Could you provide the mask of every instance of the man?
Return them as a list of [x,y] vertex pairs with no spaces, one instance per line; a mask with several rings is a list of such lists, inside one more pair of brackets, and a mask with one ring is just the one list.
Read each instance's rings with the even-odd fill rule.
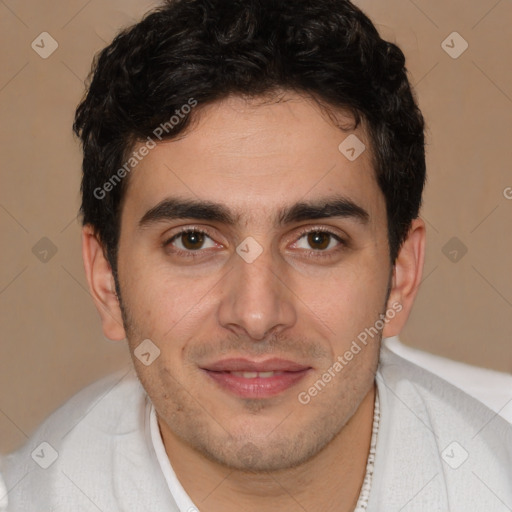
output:
[[490,409],[442,379],[381,347],[381,338],[398,335],[407,319],[421,280],[426,228],[418,216],[425,177],[423,120],[408,83],[402,51],[381,39],[368,18],[348,1],[176,0],[162,6],[136,25],[121,33],[96,61],[88,92],[77,111],[74,128],[82,140],[84,153],[82,189],[83,255],[87,279],[107,338],[128,341],[135,372],[114,375],[87,388],[49,417],[26,446],[5,460],[4,474],[11,512],[24,511],[288,511],[509,510],[512,505],[512,428]]

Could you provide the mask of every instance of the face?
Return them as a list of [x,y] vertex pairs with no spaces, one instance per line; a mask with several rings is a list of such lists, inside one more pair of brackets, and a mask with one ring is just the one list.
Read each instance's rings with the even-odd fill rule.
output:
[[[343,132],[309,99],[290,94],[281,103],[231,98],[203,108],[191,129],[179,139],[160,143],[142,160],[130,177],[122,212],[118,267],[124,326],[132,354],[143,340],[150,339],[161,353],[149,366],[132,357],[138,374],[156,409],[164,441],[184,443],[210,459],[235,469],[274,470],[297,466],[321,451],[343,429],[373,385],[381,334],[368,340],[348,363],[332,367],[351,347],[361,333],[379,323],[379,315],[385,312],[390,271],[385,202],[372,169],[369,149],[351,162],[337,147],[353,133],[369,148],[370,144],[362,127]],[[327,371],[332,377],[315,391],[309,391]]]

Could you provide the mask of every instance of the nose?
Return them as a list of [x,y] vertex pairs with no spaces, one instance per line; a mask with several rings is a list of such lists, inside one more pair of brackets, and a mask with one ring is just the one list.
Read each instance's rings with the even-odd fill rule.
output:
[[255,341],[265,340],[270,334],[277,334],[295,324],[297,318],[296,309],[293,299],[294,296],[286,281],[286,271],[282,268],[277,268],[270,251],[265,251],[254,261],[249,263],[237,254],[233,255],[234,267],[227,275],[222,287],[222,293],[218,311],[218,321],[225,328],[239,335],[243,335]]

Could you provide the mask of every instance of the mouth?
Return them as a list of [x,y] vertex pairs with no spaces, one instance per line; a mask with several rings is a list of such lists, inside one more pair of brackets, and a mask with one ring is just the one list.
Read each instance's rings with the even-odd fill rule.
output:
[[201,368],[209,378],[216,382],[223,390],[241,398],[266,398],[275,396],[293,387],[307,375],[312,368],[308,366],[282,359],[271,359],[257,362],[245,359],[228,359],[219,361]]

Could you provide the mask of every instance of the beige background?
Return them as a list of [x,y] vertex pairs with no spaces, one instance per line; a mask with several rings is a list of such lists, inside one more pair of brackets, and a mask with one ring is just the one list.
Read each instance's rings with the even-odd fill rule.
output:
[[[71,131],[74,110],[83,93],[83,86],[93,55],[109,42],[118,29],[135,21],[156,2],[137,0],[79,0],[29,1],[0,0],[0,41],[3,49],[0,73],[1,162],[0,217],[3,250],[0,255],[0,304],[2,318],[0,364],[0,452],[6,452],[22,444],[44,417],[82,387],[109,372],[131,364],[125,345],[103,339],[99,318],[88,293],[81,260],[80,229],[77,220],[81,156]],[[428,222],[428,249],[424,278],[415,309],[401,340],[409,345],[472,364],[511,372],[512,253],[512,140],[512,30],[512,2],[508,0],[360,0],[355,2],[372,17],[384,37],[399,44],[406,54],[411,77],[428,124],[428,183],[422,217]],[[51,56],[43,60],[30,46],[42,31],[50,33],[60,46]],[[449,56],[440,44],[455,30],[470,46],[457,60]],[[43,236],[51,240],[57,252],[44,263],[31,250]],[[449,260],[461,255],[461,243],[468,251],[457,263]],[[445,246],[455,236],[459,247]]]

